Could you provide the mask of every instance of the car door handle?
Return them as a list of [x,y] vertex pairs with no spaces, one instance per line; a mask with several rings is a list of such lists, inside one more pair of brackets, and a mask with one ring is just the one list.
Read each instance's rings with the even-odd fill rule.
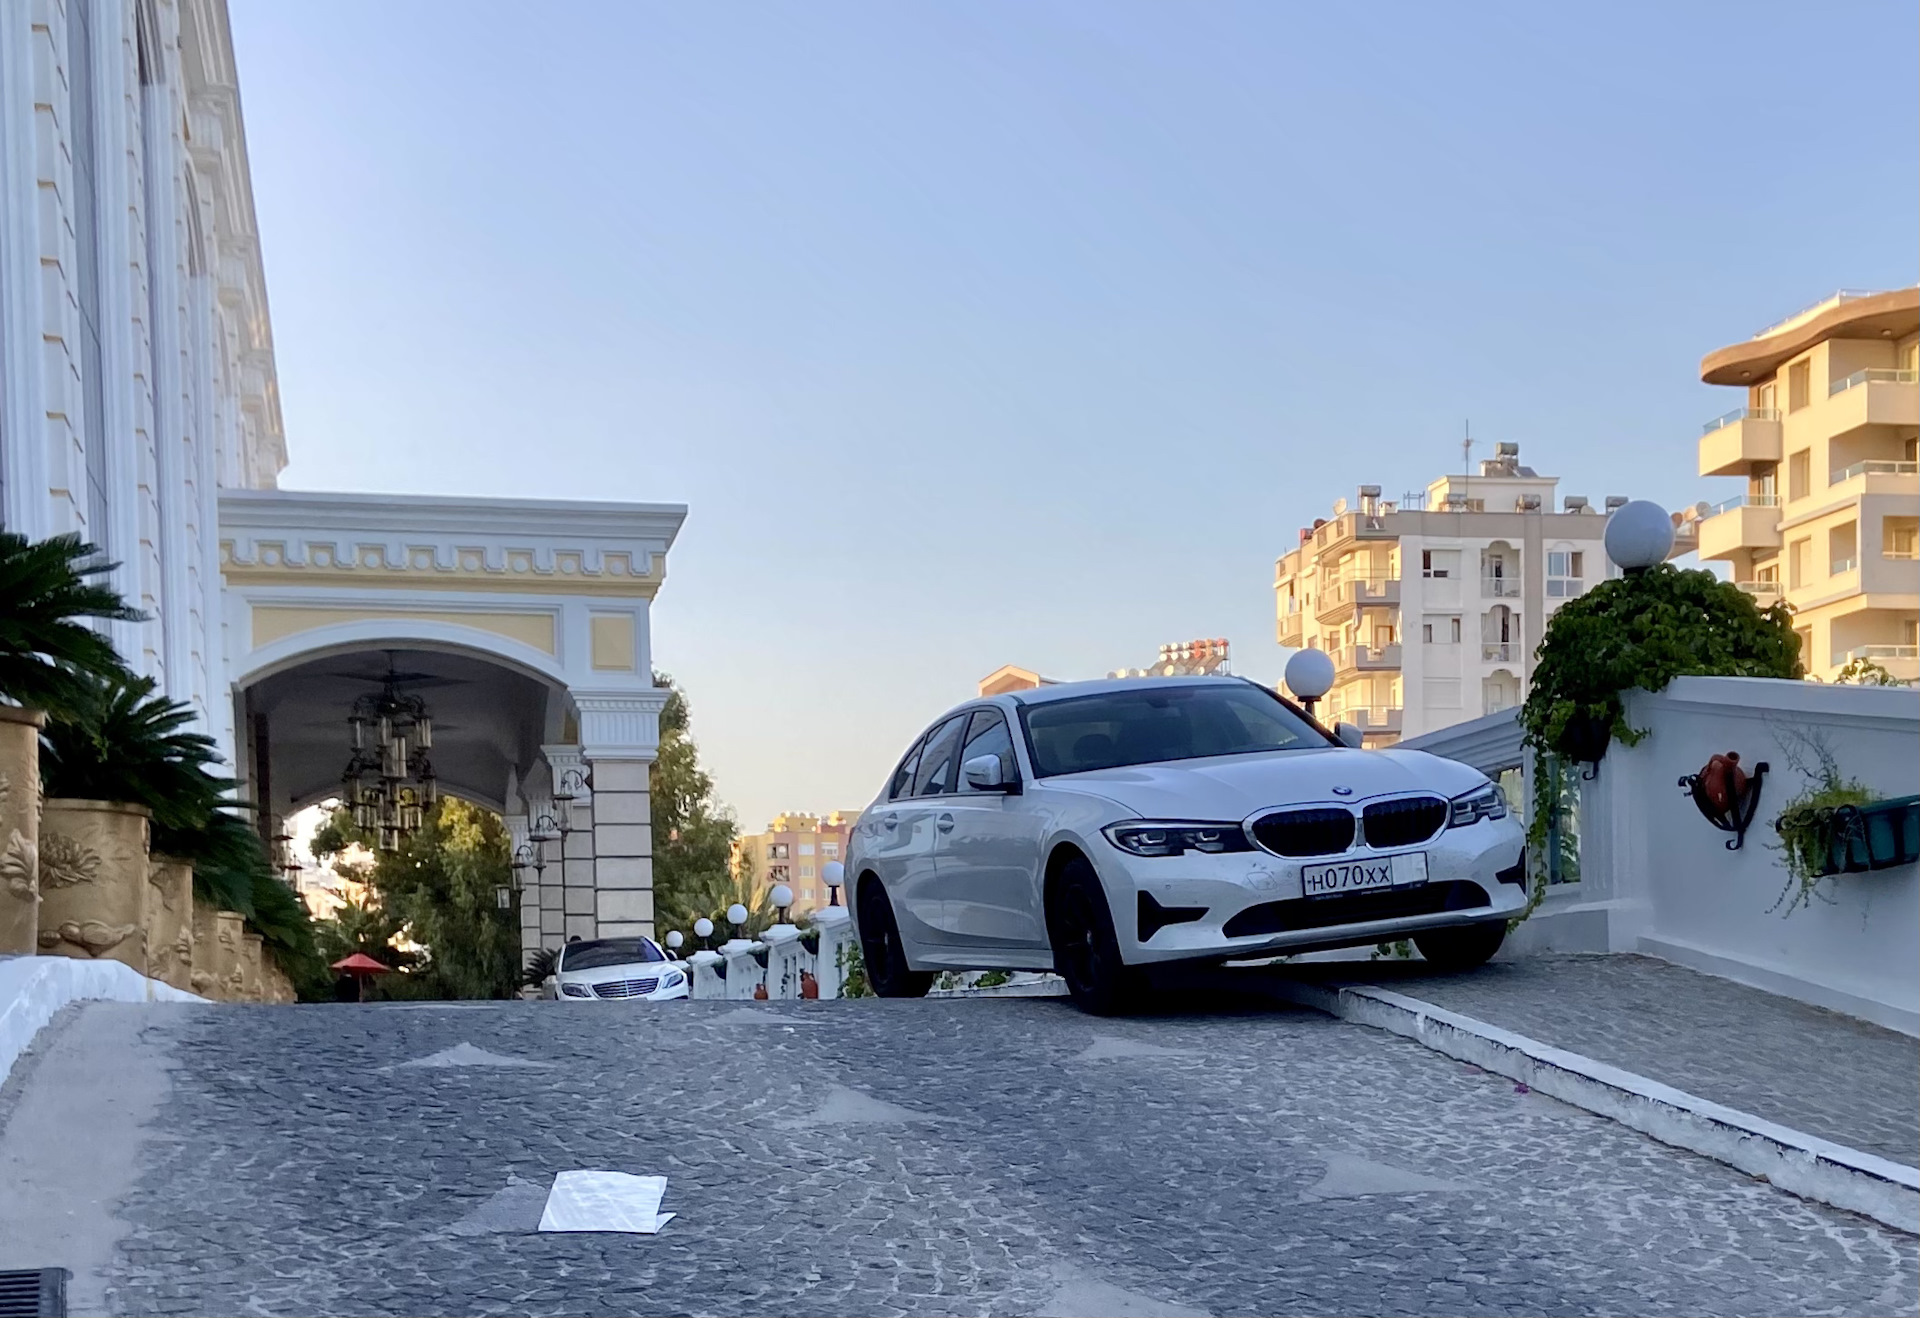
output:
[[951,832],[955,825],[955,820],[953,815],[949,813],[942,813],[937,820],[937,826],[940,832],[945,833]]
[[890,831],[897,829],[898,825],[898,821],[897,817],[888,817],[883,820],[884,827]]

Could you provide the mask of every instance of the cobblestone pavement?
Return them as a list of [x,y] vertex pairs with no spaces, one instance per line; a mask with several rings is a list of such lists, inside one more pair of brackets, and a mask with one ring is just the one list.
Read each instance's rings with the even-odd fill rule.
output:
[[1385,987],[1632,1071],[1725,1105],[1910,1166],[1920,1165],[1920,1039],[1645,956],[1615,955],[1538,957],[1490,964],[1467,974],[1433,974],[1421,963],[1380,963],[1340,968],[1339,978]]
[[[1145,1019],[1095,1020],[1054,999],[568,1007],[536,1003],[437,1007],[156,1007],[146,1037],[164,1040],[173,1083],[144,1144],[107,1293],[116,1312],[151,1314],[688,1314],[1799,1313],[1913,1312],[1920,1301],[1916,1241],[1783,1193],[1385,1033],[1257,1002],[1190,1001]],[[550,1177],[572,1168],[667,1175],[670,1224],[653,1237],[529,1233]]]

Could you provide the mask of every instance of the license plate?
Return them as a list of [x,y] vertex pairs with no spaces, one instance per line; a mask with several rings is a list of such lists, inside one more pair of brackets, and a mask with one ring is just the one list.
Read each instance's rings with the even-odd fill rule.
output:
[[1427,882],[1427,856],[1423,853],[1407,853],[1396,855],[1302,867],[1301,876],[1303,896],[1309,897],[1361,890],[1378,889],[1421,884]]

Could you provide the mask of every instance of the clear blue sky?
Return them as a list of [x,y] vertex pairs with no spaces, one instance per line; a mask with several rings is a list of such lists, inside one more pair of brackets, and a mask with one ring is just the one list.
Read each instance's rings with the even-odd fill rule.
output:
[[774,811],[864,805],[911,734],[1003,662],[1071,678],[1144,662],[1162,641],[1224,634],[1251,676],[1277,676],[1270,575],[1298,528],[1360,482],[1413,490],[1457,463],[1464,419],[1484,444],[1510,439],[1567,493],[1650,497],[1674,506],[1733,489],[1693,475],[1698,425],[1738,401],[1697,381],[1698,358],[1840,287],[1912,284],[1920,260],[1919,29],[1913,4],[1375,5],[1094,3],[527,3],[231,0],[290,449],[288,487],[683,501],[692,509],[654,613],[656,659],[685,685],[720,794],[752,829]]

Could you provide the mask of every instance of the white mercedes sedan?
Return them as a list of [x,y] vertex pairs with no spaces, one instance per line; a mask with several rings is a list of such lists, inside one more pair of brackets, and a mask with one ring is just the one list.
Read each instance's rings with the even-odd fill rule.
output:
[[1418,751],[1354,749],[1273,691],[1240,678],[1200,677],[1115,680],[1053,685],[969,702],[942,717],[914,742],[854,831],[846,864],[851,908],[870,981],[880,996],[921,996],[939,970],[1055,969],[1083,1009],[1111,1014],[1136,1000],[1146,966],[1174,962],[1222,962],[1411,938],[1427,961],[1464,969],[1492,957],[1526,898],[1522,829],[1497,786],[1471,767]]
[[690,997],[689,973],[682,963],[672,960],[658,944],[646,936],[572,941],[562,947],[553,974],[546,979],[547,997],[564,1001],[658,1001]]

